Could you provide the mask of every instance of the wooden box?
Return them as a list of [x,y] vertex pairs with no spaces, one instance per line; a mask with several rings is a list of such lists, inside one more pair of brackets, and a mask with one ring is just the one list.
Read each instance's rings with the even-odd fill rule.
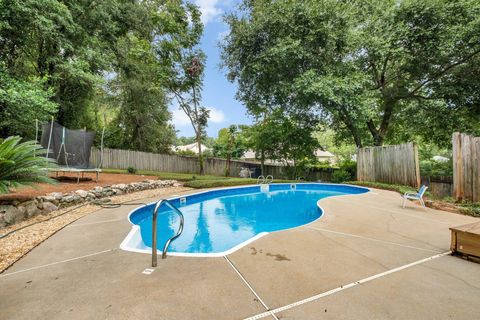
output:
[[473,223],[469,224],[450,228],[451,232],[451,249],[452,253],[459,253],[463,255],[476,257],[480,259],[480,221]]

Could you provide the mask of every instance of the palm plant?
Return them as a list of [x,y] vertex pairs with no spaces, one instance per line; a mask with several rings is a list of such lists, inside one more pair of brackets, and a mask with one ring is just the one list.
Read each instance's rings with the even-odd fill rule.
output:
[[21,137],[9,137],[0,143],[0,193],[9,193],[11,188],[16,188],[22,186],[31,186],[37,183],[48,183],[53,184],[56,180],[49,178],[47,168],[54,166],[52,161],[42,156],[46,152],[34,141],[29,141],[21,143]]

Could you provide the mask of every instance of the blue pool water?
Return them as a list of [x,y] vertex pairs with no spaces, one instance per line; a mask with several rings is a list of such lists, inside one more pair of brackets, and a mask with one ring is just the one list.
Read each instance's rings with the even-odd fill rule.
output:
[[[255,186],[223,189],[187,196],[185,204],[181,204],[179,198],[171,200],[174,205],[178,207],[183,214],[185,219],[184,230],[181,236],[171,243],[168,252],[195,253],[217,253],[226,251],[248,240],[261,233],[286,229],[306,224],[318,219],[322,215],[322,211],[317,205],[317,201],[326,197],[367,192],[367,189],[350,186],[306,183],[296,184],[293,190],[291,184],[275,184],[269,185],[269,192],[262,192],[259,186]],[[179,226],[179,217],[165,205],[160,208],[157,222],[158,232],[157,242],[160,250],[167,239],[175,234]],[[151,247],[152,239],[152,212],[154,204],[135,209],[130,216],[130,221],[140,227],[141,238],[143,242],[142,246]]]

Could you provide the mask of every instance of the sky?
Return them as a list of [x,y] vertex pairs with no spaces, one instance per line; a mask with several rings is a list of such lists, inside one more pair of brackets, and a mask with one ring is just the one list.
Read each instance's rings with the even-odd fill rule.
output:
[[[224,34],[228,34],[229,26],[224,23],[222,18],[223,14],[232,11],[239,0],[196,0],[194,1],[202,13],[202,21],[204,24],[204,34],[201,41],[201,47],[207,56],[204,82],[204,86],[202,94],[202,104],[210,109],[210,118],[208,123],[207,134],[211,137],[217,137],[219,129],[226,127],[232,124],[251,124],[252,120],[247,114],[246,109],[235,97],[237,88],[236,84],[230,83],[225,76],[226,71],[220,69],[220,49],[217,44]],[[172,121],[177,131],[177,136],[194,136],[194,132],[189,120],[183,111],[179,110],[177,106],[173,105],[170,107],[173,117]]]

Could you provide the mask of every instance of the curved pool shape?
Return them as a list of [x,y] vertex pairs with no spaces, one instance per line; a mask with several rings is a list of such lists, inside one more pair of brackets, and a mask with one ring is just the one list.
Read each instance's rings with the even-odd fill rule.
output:
[[[317,201],[327,197],[368,192],[367,188],[345,185],[310,183],[301,183],[297,184],[276,184],[239,187],[220,189],[169,199],[183,213],[185,220],[183,234],[171,243],[168,251],[168,255],[197,256],[221,256],[230,253],[270,232],[287,229],[307,224],[321,217],[323,210],[317,205]],[[152,213],[155,203],[134,209],[129,216],[129,220],[133,224],[132,229],[120,246],[124,250],[139,252],[151,253],[152,233]],[[157,231],[157,243],[159,252],[167,240],[175,234],[179,226],[179,216],[164,204],[158,212]]]

